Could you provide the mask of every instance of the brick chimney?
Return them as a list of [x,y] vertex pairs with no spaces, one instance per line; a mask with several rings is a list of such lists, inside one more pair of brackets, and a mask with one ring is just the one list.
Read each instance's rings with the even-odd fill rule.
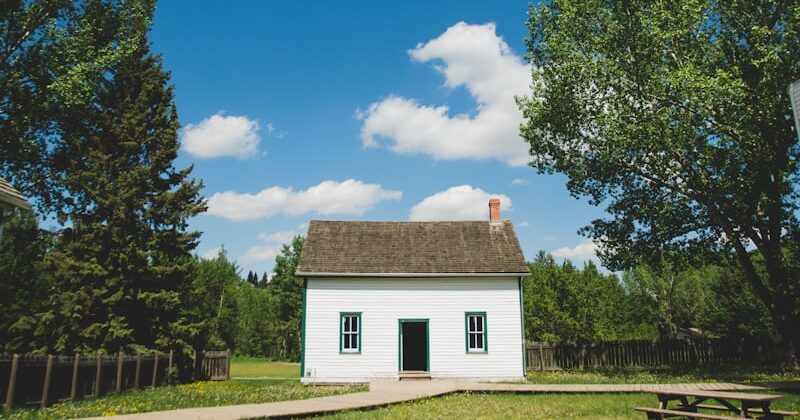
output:
[[500,221],[500,200],[496,198],[489,199],[490,221],[492,222],[496,222]]

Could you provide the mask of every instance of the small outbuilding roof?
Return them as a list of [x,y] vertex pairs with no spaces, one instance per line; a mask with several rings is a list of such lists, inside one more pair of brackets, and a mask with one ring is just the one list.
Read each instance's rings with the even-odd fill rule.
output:
[[448,275],[524,275],[528,273],[527,265],[511,222],[507,220],[492,221],[397,222],[334,221],[311,220],[296,272],[297,276],[383,276],[402,277]]
[[9,184],[6,180],[0,177],[0,203],[4,203],[11,206],[29,210],[31,206],[23,195]]

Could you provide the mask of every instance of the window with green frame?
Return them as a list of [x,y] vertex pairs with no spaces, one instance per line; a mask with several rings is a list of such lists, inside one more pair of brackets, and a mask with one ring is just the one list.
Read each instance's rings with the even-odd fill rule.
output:
[[340,353],[361,353],[361,313],[350,312],[348,313],[340,313]]
[[487,335],[487,321],[486,312],[467,312],[465,315],[466,352],[471,353],[486,353],[488,350]]

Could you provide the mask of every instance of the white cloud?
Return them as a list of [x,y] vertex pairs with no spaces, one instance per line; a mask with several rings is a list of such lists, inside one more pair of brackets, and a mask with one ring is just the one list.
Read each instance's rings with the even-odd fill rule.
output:
[[516,178],[512,180],[511,185],[515,186],[519,186],[526,185],[530,184],[530,181],[526,179],[518,178]]
[[597,258],[597,246],[590,239],[586,239],[572,248],[564,247],[552,251],[552,255],[555,257],[561,257],[577,261],[586,261]]
[[240,258],[244,263],[260,262],[273,260],[281,251],[281,244],[268,244],[266,245],[262,245],[250,247]]
[[202,259],[215,259],[218,255],[221,250],[221,247],[213,247],[209,249],[204,253],[201,256]]
[[296,236],[300,234],[293,230],[287,230],[271,233],[262,233],[257,236],[259,240],[266,242],[266,244],[258,245],[248,248],[239,259],[245,263],[250,263],[268,261],[274,260],[275,257],[280,254],[283,244],[289,243]]
[[273,186],[254,194],[229,191],[215,193],[208,199],[208,213],[234,221],[254,220],[268,217],[278,214],[296,215],[313,212],[324,215],[338,214],[361,215],[380,201],[401,199],[402,195],[401,191],[386,190],[379,184],[367,184],[355,179],[349,179],[342,182],[328,180],[302,191],[295,191],[290,187]]
[[467,159],[496,159],[513,166],[524,166],[528,161],[528,148],[517,132],[523,117],[515,102],[514,96],[528,94],[531,76],[530,67],[518,56],[514,54],[504,40],[495,33],[495,24],[473,25],[459,22],[434,39],[418,45],[409,51],[411,58],[419,62],[437,62],[433,67],[445,77],[445,87],[452,89],[463,86],[479,105],[473,115],[461,114],[451,115],[446,105],[432,106],[419,104],[416,100],[392,95],[379,102],[371,104],[366,111],[356,110],[356,117],[362,120],[361,138],[365,147],[376,146],[381,138],[387,139],[393,151],[406,154],[425,154],[442,160]]
[[[255,156],[258,152],[258,147],[261,139],[258,132],[261,128],[258,121],[250,119],[245,116],[227,116],[220,112],[209,117],[196,124],[188,124],[182,132],[182,148],[192,155],[201,158],[210,158],[226,156],[231,156],[243,159]],[[270,122],[268,129],[271,133],[273,129]]]
[[529,222],[526,220],[527,221],[523,221],[517,224],[517,226],[521,228],[525,228],[529,227]]
[[501,211],[507,211],[511,209],[511,199],[506,195],[488,193],[479,188],[475,188],[469,185],[455,186],[427,197],[411,208],[409,219],[415,221],[456,220],[489,220],[488,199],[497,197],[501,202]]
[[291,242],[294,237],[301,234],[293,230],[288,230],[286,231],[282,231],[269,234],[265,233],[258,234],[258,238],[264,241],[268,242],[287,243]]

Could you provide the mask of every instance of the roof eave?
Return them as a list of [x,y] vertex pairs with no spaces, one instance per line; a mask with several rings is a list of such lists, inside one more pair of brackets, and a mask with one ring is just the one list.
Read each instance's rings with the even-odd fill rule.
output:
[[0,193],[0,201],[14,207],[20,208],[26,210],[31,210],[32,208],[31,204],[24,200],[11,195],[7,194]]
[[355,273],[333,272],[309,272],[297,271],[295,275],[301,277],[371,277],[408,278],[423,277],[427,278],[438,277],[511,277],[526,276],[530,274],[529,272],[486,273]]

